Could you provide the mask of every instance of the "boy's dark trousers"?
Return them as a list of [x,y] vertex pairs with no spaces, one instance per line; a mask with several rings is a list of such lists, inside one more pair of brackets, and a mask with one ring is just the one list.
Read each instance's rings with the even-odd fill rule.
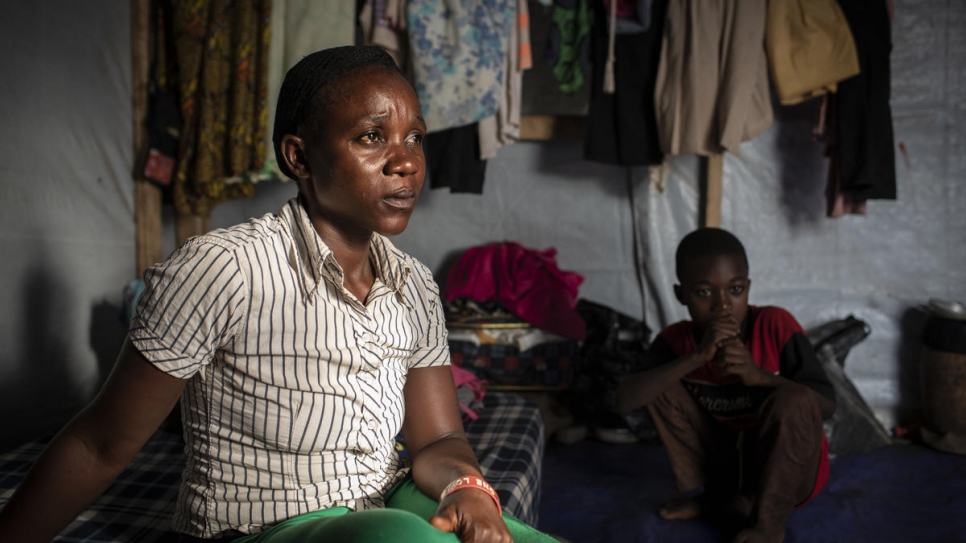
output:
[[693,491],[703,487],[705,496],[726,503],[740,493],[755,503],[755,523],[767,526],[782,526],[794,508],[808,499],[814,487],[819,465],[824,433],[821,414],[814,393],[804,385],[790,384],[778,387],[768,394],[758,409],[758,423],[753,429],[742,431],[733,430],[716,421],[696,403],[679,381],[647,406],[665,448],[680,491]]

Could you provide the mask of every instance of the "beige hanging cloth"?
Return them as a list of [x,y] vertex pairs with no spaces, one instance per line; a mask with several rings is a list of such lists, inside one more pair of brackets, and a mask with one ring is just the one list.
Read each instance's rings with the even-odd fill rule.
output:
[[836,0],[769,0],[766,35],[766,47],[772,82],[782,105],[790,105],[831,92],[835,92],[837,83],[858,74],[860,69],[854,41],[846,19]]
[[675,0],[668,5],[655,93],[655,109],[662,152],[669,155],[693,154],[704,155],[720,154],[724,151],[737,152],[740,143],[752,139],[771,126],[773,118],[764,42],[766,11],[766,0]]

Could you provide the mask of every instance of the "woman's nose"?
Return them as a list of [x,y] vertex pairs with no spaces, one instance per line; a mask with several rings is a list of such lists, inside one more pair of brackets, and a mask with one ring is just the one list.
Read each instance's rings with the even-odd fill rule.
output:
[[386,173],[392,175],[412,175],[418,172],[421,164],[423,163],[421,150],[412,148],[405,144],[394,145],[391,151],[386,164]]

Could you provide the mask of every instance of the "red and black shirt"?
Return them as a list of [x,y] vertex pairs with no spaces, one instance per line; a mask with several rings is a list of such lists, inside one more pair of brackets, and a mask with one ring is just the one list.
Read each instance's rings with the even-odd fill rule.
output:
[[[834,390],[801,327],[792,315],[782,308],[770,306],[760,307],[750,305],[742,327],[741,337],[755,364],[763,369],[808,386],[818,393],[834,401]],[[753,424],[755,413],[768,392],[767,388],[745,386],[737,375],[728,375],[713,361],[687,374],[681,382],[698,404],[719,421],[732,428],[741,429]],[[653,342],[646,357],[647,366],[653,367],[670,362],[694,351],[701,341],[700,333],[691,321],[681,321],[664,329]]]

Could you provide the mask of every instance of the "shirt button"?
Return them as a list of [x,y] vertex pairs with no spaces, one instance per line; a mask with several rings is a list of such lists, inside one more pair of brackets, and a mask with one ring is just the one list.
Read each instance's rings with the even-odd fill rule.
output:
[[369,420],[371,421],[368,421],[368,428],[371,429],[375,429],[377,426],[377,422],[373,420]]

